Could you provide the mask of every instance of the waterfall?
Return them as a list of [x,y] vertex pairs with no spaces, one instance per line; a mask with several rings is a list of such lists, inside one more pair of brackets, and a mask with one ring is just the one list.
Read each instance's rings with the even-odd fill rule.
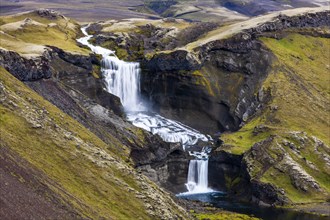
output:
[[102,72],[104,77],[107,84],[107,90],[111,93],[119,97],[126,111],[135,111],[142,110],[143,106],[141,102],[139,97],[140,91],[140,70],[139,63],[131,62],[125,62],[121,60],[114,56],[104,56],[102,62]]
[[134,125],[150,132],[153,134],[158,134],[164,141],[172,143],[181,143],[184,150],[188,150],[189,154],[196,159],[190,161],[187,182],[186,186],[187,186],[188,193],[199,193],[213,191],[206,186],[208,186],[208,155],[210,152],[211,148],[205,148],[200,152],[190,152],[189,147],[193,146],[199,141],[207,142],[213,139],[209,136],[208,137],[196,130],[176,121],[165,118],[157,114],[149,112],[141,100],[140,93],[140,70],[139,63],[133,62],[126,62],[117,58],[114,52],[108,49],[93,45],[88,42],[93,37],[86,32],[87,27],[83,27],[82,31],[86,36],[76,40],[80,43],[89,47],[94,53],[102,55],[102,65],[101,69],[106,85],[106,90],[111,93],[119,97],[123,105],[127,115],[127,119]]
[[209,188],[208,187],[208,161],[209,153],[211,152],[211,148],[209,147],[203,147],[203,149],[199,152],[193,151],[188,153],[196,159],[190,160],[189,164],[187,180],[186,187],[188,191],[189,192],[183,193],[181,193],[181,195],[188,194],[193,194],[202,193],[213,192],[213,190]]
[[208,187],[208,160],[200,160],[192,159],[194,160],[190,160],[189,165],[187,181],[186,186],[189,194],[190,193],[200,193],[209,192],[210,190]]

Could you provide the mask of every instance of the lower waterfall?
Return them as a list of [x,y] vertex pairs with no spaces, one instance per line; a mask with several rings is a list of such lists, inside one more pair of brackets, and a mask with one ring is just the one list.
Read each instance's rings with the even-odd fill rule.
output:
[[198,193],[207,192],[209,191],[208,186],[208,177],[207,179],[208,173],[208,160],[198,160],[192,159],[194,160],[190,160],[188,172],[188,176],[186,186],[188,190],[189,193]]
[[82,27],[82,31],[86,36],[76,40],[80,43],[89,47],[94,53],[102,55],[102,65],[101,70],[106,83],[106,87],[107,91],[119,97],[123,105],[126,112],[127,118],[132,124],[154,134],[158,134],[164,141],[172,143],[181,143],[183,149],[188,151],[191,156],[196,158],[190,161],[186,186],[188,191],[187,193],[200,193],[213,192],[208,186],[208,155],[212,148],[203,148],[201,152],[189,151],[189,148],[195,145],[198,141],[207,142],[212,141],[211,137],[200,133],[200,132],[179,122],[165,118],[157,114],[148,111],[148,109],[140,97],[140,68],[139,63],[133,62],[126,62],[118,59],[113,51],[97,46],[88,43],[92,36],[87,34],[86,27]]

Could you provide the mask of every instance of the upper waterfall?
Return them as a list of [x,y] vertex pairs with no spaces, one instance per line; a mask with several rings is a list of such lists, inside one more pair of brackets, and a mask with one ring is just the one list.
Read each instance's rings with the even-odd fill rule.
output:
[[98,46],[92,45],[89,41],[93,35],[88,35],[86,30],[88,26],[81,29],[85,36],[77,40],[79,42],[84,45],[88,46],[94,53],[102,55],[102,65],[101,70],[106,83],[107,91],[119,97],[126,111],[141,111],[145,110],[140,98],[140,68],[139,63],[135,62],[126,62],[121,60],[116,56],[114,51]]
[[127,62],[120,60],[116,57],[112,56],[104,56],[102,63],[102,71],[106,81],[107,85],[107,90],[111,93],[119,97],[126,111],[138,111],[145,110],[139,96],[140,94],[140,70],[139,63],[131,62]]

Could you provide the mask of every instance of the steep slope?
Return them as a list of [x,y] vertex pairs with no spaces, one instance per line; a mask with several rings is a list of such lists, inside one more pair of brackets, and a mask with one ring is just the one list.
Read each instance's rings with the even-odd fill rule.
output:
[[[48,194],[53,195],[73,210],[72,212],[84,218],[130,219],[137,218],[149,219],[158,218],[168,219],[175,218],[185,218],[183,210],[179,208],[168,195],[143,176],[134,170],[112,151],[119,146],[106,144],[87,129],[38,95],[1,68],[1,144],[2,158],[9,154],[18,159],[10,163],[18,163],[22,160],[38,174],[36,181],[47,189],[41,195],[47,203]],[[7,166],[11,174],[8,178],[17,178],[30,193],[37,193],[39,186],[29,187],[30,179],[23,174],[27,168],[12,169]],[[8,182],[2,181],[1,193],[5,194],[0,198],[7,199],[3,202],[10,205],[1,206],[1,213],[7,213],[8,209],[13,201],[6,195],[9,193],[15,196],[20,192],[8,187]],[[20,211],[28,211],[30,206],[20,203]],[[43,213],[39,214],[44,218],[49,218]],[[39,208],[33,207],[41,212]]]
[[329,80],[330,40],[326,38],[308,36],[299,34],[290,34],[279,40],[268,38],[262,38],[263,43],[274,53],[277,59],[273,65],[273,71],[262,84],[262,90],[270,92],[272,99],[266,104],[265,109],[244,125],[238,132],[225,134],[221,137],[225,144],[221,149],[237,154],[244,153],[243,162],[247,167],[250,178],[254,181],[260,181],[271,184],[279,188],[293,203],[324,201],[329,197],[330,187],[330,163],[329,110]]

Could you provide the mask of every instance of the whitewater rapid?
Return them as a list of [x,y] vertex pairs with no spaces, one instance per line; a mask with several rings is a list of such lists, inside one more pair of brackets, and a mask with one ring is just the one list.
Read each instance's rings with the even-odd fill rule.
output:
[[206,143],[210,141],[211,137],[203,134],[196,130],[176,121],[168,119],[157,114],[148,111],[148,109],[142,100],[140,90],[140,67],[138,62],[126,62],[119,59],[116,56],[114,51],[99,46],[95,46],[89,43],[89,40],[93,37],[86,32],[87,27],[83,27],[81,30],[86,36],[76,40],[80,43],[89,47],[94,53],[102,55],[102,64],[101,69],[106,85],[106,90],[111,93],[119,97],[124,107],[127,116],[127,120],[131,122],[134,126],[141,128],[147,131],[160,136],[165,142],[174,143],[181,143],[184,150],[188,150],[190,155],[194,156],[196,159],[190,161],[187,182],[186,186],[187,186],[188,193],[203,193],[213,191],[207,187],[208,183],[208,153],[210,153],[210,148],[203,148],[201,152],[189,151],[190,147],[201,141]]

